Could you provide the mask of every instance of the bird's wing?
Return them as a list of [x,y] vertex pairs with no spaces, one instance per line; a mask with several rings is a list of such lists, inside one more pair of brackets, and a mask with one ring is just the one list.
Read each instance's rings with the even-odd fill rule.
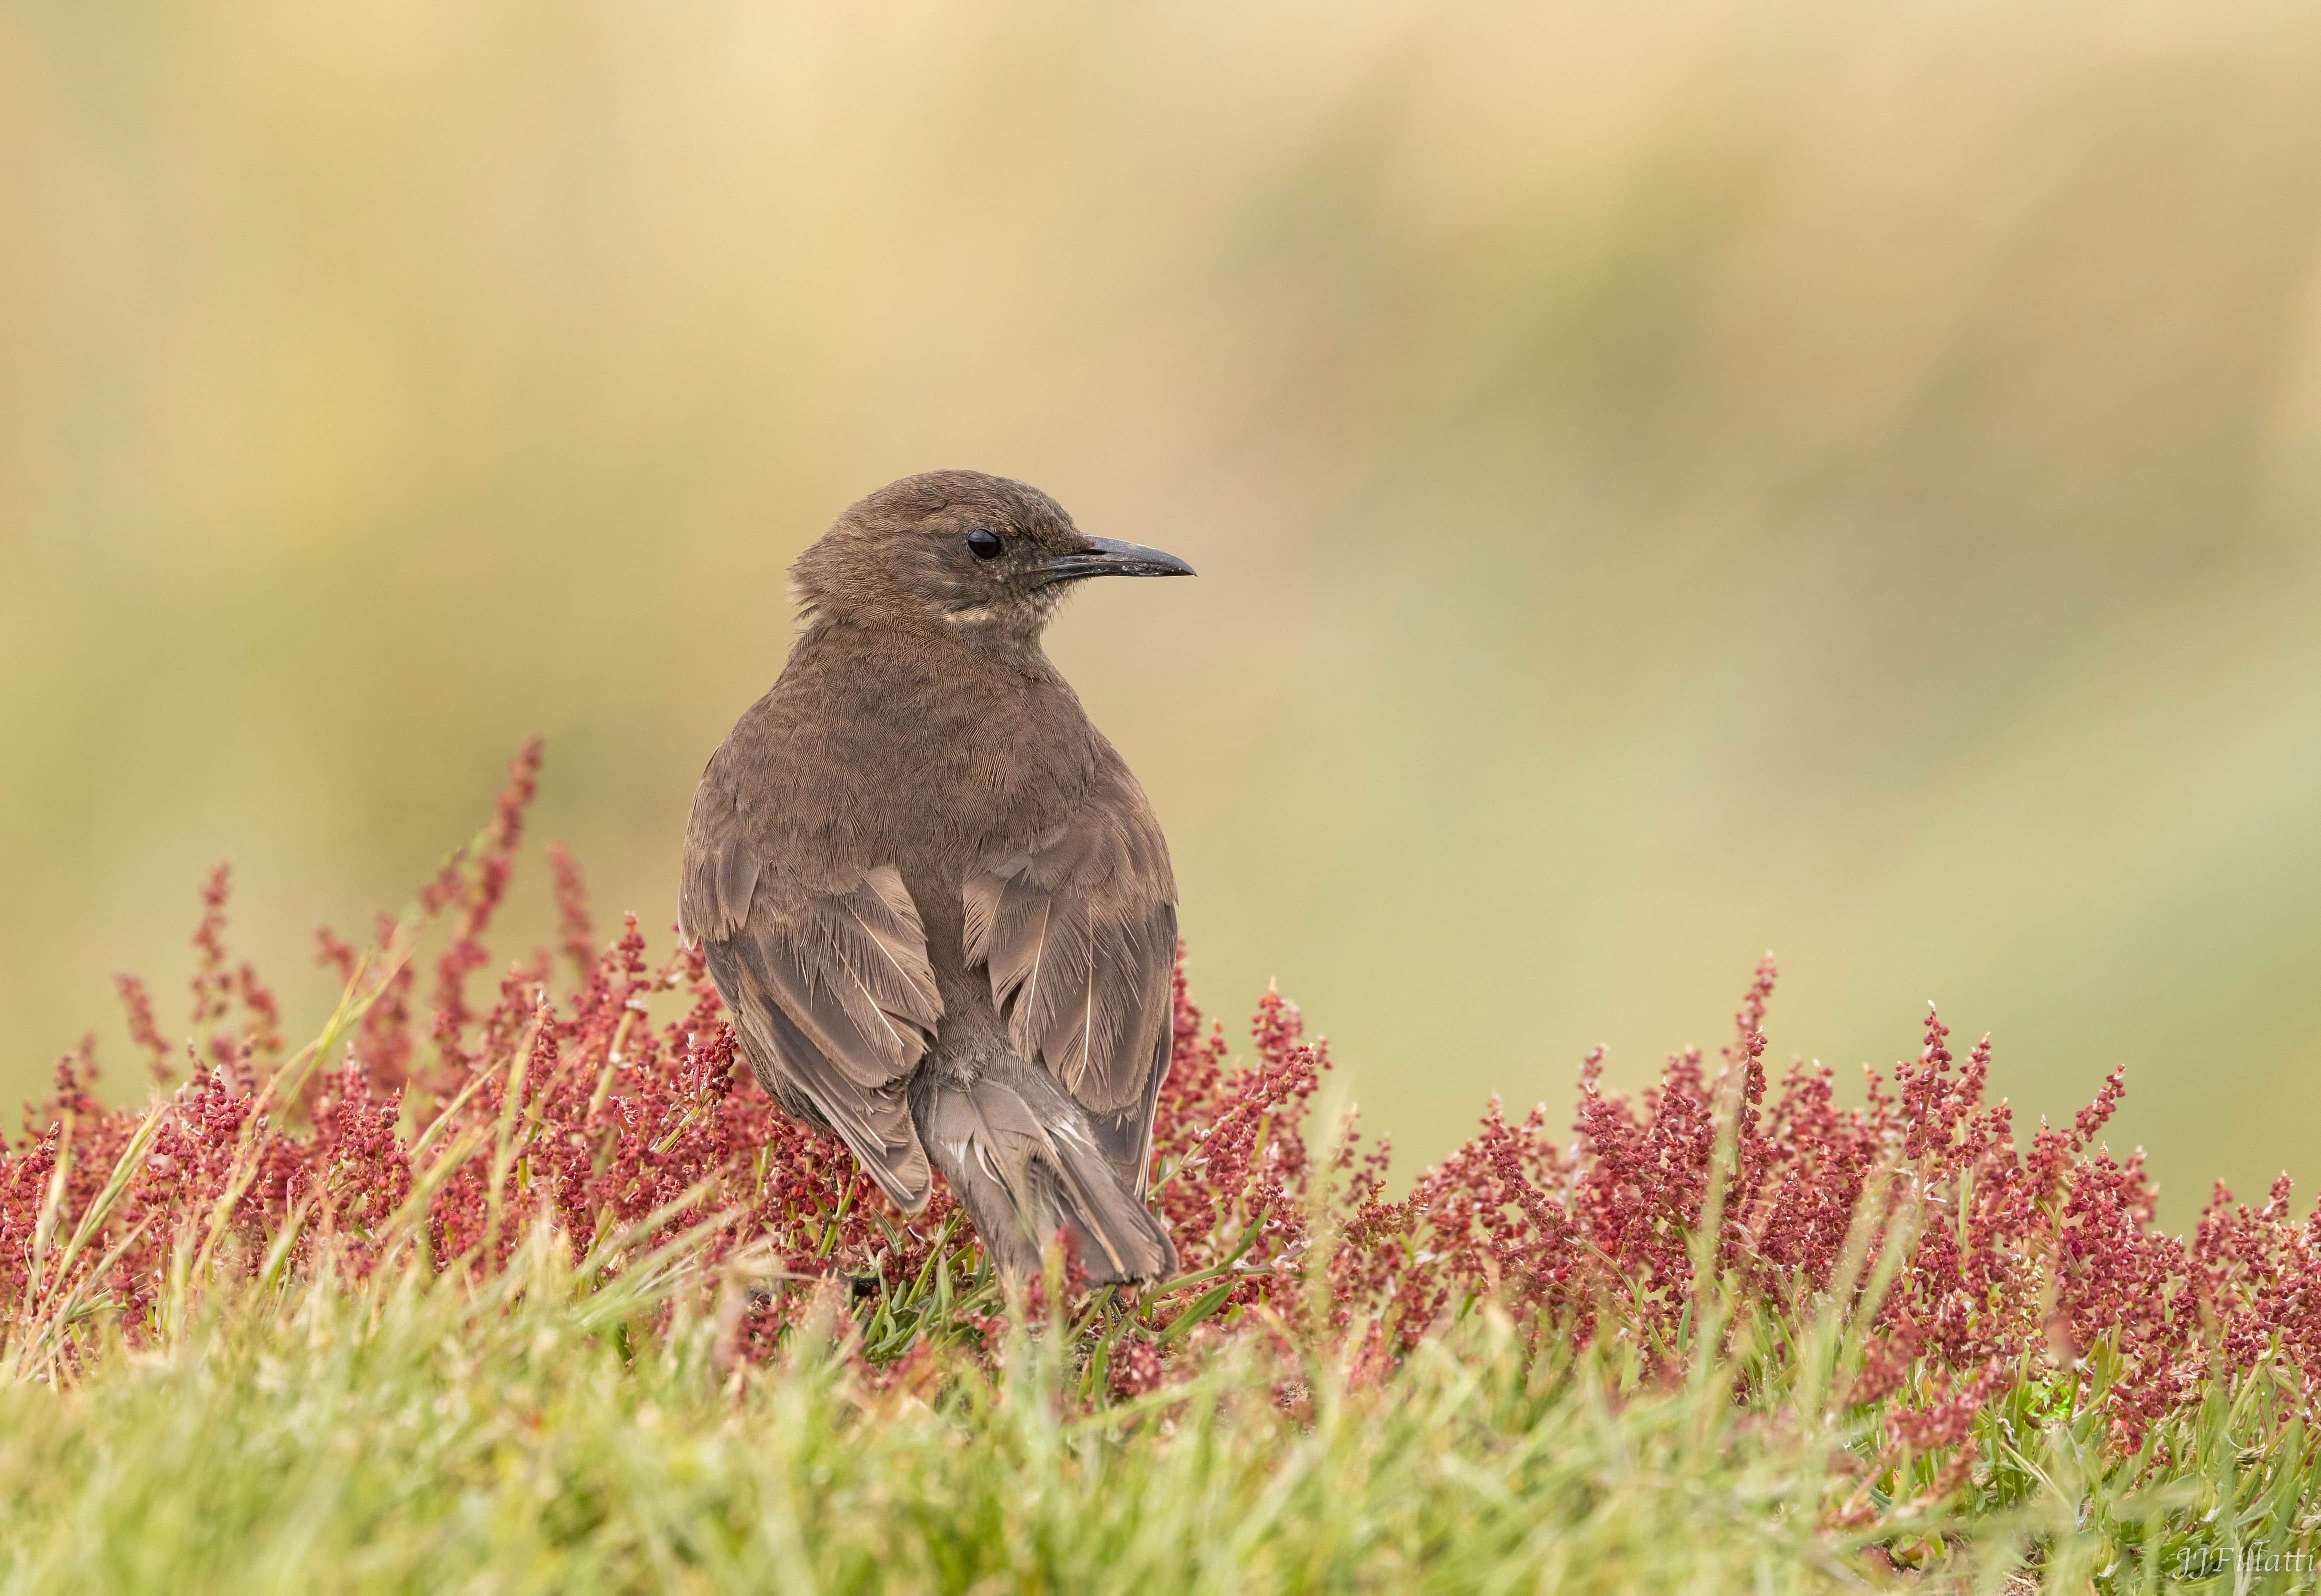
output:
[[1088,1113],[1123,1179],[1140,1198],[1145,1188],[1153,1105],[1170,1062],[1172,973],[1177,935],[1175,893],[1164,838],[1142,790],[1115,754],[1092,790],[1068,820],[1022,851],[988,860],[964,883],[965,950],[969,964],[983,963],[1017,1052],[1042,1064]]
[[809,884],[786,876],[736,821],[727,798],[705,780],[689,828],[680,901],[680,928],[699,943],[748,1056],[769,1090],[793,1109],[804,1108],[838,1134],[898,1207],[916,1212],[929,1195],[929,1166],[910,1117],[904,1089],[932,1039],[942,1008],[919,914],[897,869],[887,863]]

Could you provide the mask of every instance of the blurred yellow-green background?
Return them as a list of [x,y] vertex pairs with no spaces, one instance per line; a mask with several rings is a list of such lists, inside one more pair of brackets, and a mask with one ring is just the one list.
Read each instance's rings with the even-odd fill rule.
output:
[[[1051,647],[1151,789],[1175,845],[1198,991],[1236,1015],[1276,976],[1332,1036],[1370,1117],[1415,1161],[1444,1152],[1492,1092],[1565,1107],[1578,1055],[1600,1040],[1629,1083],[1688,1040],[1714,1045],[1761,950],[1782,956],[1773,1044],[1854,1071],[1911,1053],[1930,997],[1966,1038],[1995,1032],[2000,1084],[2026,1112],[2069,1113],[2120,1062],[2131,1086],[2113,1143],[2150,1146],[2171,1220],[2189,1218],[2214,1177],[2321,1176],[2321,23],[2308,5],[1084,5],[77,4],[5,0],[0,28],[0,1095],[20,1096],[92,1025],[130,1091],[109,974],[141,968],[174,999],[203,868],[237,864],[236,942],[286,978],[294,1031],[320,1017],[307,931],[397,902],[482,816],[508,752],[536,730],[550,750],[534,835],[573,844],[604,907],[669,922],[680,823],[699,764],[786,650],[785,565],[847,500],[911,470],[970,464],[1040,483],[1094,530],[1184,553],[1199,580],[1085,592]],[[537,871],[513,929],[542,924]]]

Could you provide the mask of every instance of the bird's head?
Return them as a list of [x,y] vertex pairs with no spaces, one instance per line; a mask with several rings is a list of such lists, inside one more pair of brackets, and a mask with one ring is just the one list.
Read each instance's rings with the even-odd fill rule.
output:
[[997,646],[1034,643],[1065,592],[1082,579],[1099,576],[1169,576],[1194,574],[1186,561],[1153,548],[1083,534],[1052,497],[1024,483],[973,471],[944,470],[902,479],[854,503],[791,567],[792,589],[806,613],[872,626],[934,627]]

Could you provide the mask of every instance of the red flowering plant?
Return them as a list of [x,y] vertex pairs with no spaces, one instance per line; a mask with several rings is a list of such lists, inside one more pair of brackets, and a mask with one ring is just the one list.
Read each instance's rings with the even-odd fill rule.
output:
[[[1083,1402],[1142,1398],[1228,1342],[1288,1361],[1329,1359],[1355,1381],[1383,1379],[1429,1336],[1479,1310],[1504,1317],[1544,1368],[1584,1347],[1616,1355],[1630,1381],[1671,1382],[1720,1362],[1743,1394],[1826,1322],[1852,1329],[1825,1371],[1834,1402],[1872,1416],[1866,1449],[1946,1489],[1963,1481],[1990,1414],[2030,1399],[2101,1412],[2121,1456],[2224,1379],[2264,1364],[2308,1392],[2321,1377],[2321,1215],[2297,1220],[2285,1180],[2256,1211],[2219,1192],[2189,1243],[2158,1231],[2141,1155],[2117,1161],[2097,1141],[2124,1088],[2116,1072],[2070,1128],[2040,1127],[2019,1150],[2007,1105],[1988,1101],[1989,1042],[1959,1064],[1931,1013],[1921,1053],[1841,1107],[1830,1071],[1795,1065],[1770,1082],[1762,1024],[1776,977],[1770,959],[1757,970],[1718,1069],[1687,1050],[1635,1100],[1604,1089],[1600,1052],[1581,1063],[1578,1112],[1567,1137],[1541,1108],[1511,1121],[1494,1102],[1472,1139],[1394,1197],[1386,1145],[1311,1121],[1328,1054],[1278,993],[1259,1004],[1244,1062],[1175,979],[1174,1058],[1156,1115],[1153,1199],[1178,1240],[1181,1275],[1139,1293],[1075,1291],[1068,1258],[1023,1308],[1067,1354]],[[698,955],[677,944],[655,961],[633,917],[600,947],[577,865],[552,848],[559,944],[507,965],[487,1001],[473,992],[517,854],[540,760],[537,743],[518,755],[490,825],[362,945],[323,931],[317,956],[343,980],[343,998],[315,1043],[286,1052],[276,1000],[226,946],[227,874],[203,886],[188,1044],[172,1049],[141,982],[120,981],[129,1035],[168,1094],[141,1111],[96,1099],[92,1043],[69,1054],[0,1163],[0,1327],[9,1372],[68,1379],[114,1335],[132,1345],[168,1335],[208,1281],[414,1269],[491,1280],[532,1236],[551,1236],[587,1281],[685,1264],[716,1300],[726,1354],[744,1366],[832,1322],[866,1379],[917,1381],[946,1348],[988,1361],[1004,1341],[1009,1307],[960,1208],[941,1189],[919,1216],[894,1211],[837,1142],[779,1113],[750,1076]],[[430,934],[443,940],[422,1001],[413,951]]]

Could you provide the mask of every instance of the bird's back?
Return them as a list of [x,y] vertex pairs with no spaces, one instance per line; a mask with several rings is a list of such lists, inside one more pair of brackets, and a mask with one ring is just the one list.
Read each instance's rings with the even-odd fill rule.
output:
[[1099,785],[1124,785],[1134,800],[1112,822],[1145,837],[1167,859],[1157,820],[1123,760],[1091,724],[1072,689],[1043,659],[1029,672],[939,640],[910,640],[915,647],[844,625],[822,625],[801,635],[777,683],[744,713],[710,762],[694,811],[696,831],[729,813],[770,871],[824,889],[866,866],[893,865],[918,909],[948,1016],[993,1011],[988,982],[967,980],[962,894],[968,877],[987,862],[1024,853],[1068,822]]

